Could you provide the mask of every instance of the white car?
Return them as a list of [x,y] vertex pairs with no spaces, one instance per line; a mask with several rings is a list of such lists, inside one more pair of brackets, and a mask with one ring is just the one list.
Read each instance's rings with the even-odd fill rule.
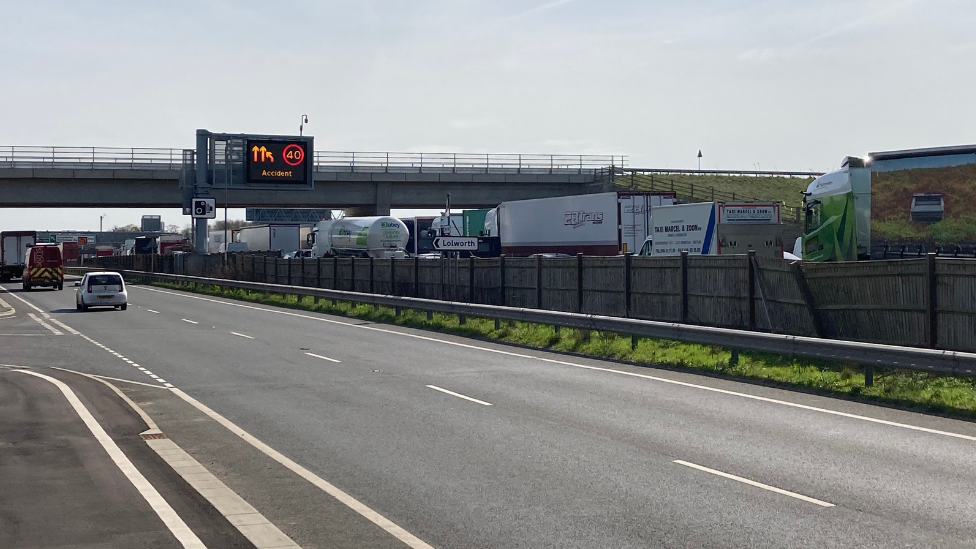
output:
[[113,307],[125,311],[127,307],[127,291],[121,275],[115,272],[90,272],[85,274],[81,281],[74,284],[78,287],[76,294],[76,308],[80,311],[86,310],[90,307]]

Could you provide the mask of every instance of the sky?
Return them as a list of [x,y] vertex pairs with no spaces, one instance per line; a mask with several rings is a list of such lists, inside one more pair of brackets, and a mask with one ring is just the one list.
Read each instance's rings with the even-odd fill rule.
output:
[[[972,91],[976,86],[976,3],[970,0],[720,1],[553,0],[484,2],[435,0],[335,2],[307,1],[32,2],[0,0],[4,23],[0,43],[0,146],[35,145],[193,148],[196,128],[229,133],[296,134],[302,113],[310,117],[305,133],[314,135],[316,150],[511,153],[624,154],[632,167],[695,168],[699,149],[704,169],[832,170],[844,157],[873,151],[975,143]],[[4,209],[0,203],[0,229],[95,230],[103,213],[105,227],[138,222],[142,214],[161,214],[166,224],[188,225],[180,210]],[[230,218],[243,218],[243,210],[231,210]]]

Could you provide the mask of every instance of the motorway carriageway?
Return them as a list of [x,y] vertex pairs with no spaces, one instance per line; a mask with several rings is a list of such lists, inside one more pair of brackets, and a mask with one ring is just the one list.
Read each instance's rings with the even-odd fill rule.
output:
[[169,438],[301,547],[553,547],[974,547],[976,527],[976,424],[683,373],[578,358],[406,328],[142,286],[129,286],[129,310],[74,312],[74,290],[24,292],[9,284],[0,298],[17,310],[19,336],[0,318],[1,361],[42,371],[53,366],[110,378]]

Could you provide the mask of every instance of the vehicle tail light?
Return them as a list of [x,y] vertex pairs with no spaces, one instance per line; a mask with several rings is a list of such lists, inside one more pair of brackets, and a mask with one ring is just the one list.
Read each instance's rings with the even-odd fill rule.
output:
[[92,293],[92,284],[90,280],[89,281],[87,287],[87,293]]
[[119,284],[118,289],[118,293],[122,293],[123,291],[123,285],[121,284]]

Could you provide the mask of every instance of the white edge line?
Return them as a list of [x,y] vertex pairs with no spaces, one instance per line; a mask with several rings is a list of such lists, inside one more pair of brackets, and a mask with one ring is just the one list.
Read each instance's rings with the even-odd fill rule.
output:
[[95,379],[111,380],[112,381],[128,383],[158,389],[164,389],[158,385],[141,382],[119,378],[79,372],[73,370],[52,366],[51,368],[81,375]]
[[726,478],[759,488],[798,499],[824,507],[834,507],[834,504],[778,488],[730,474],[685,461],[681,460],[673,460],[674,463]]
[[150,417],[133,401],[119,389],[114,385],[105,380],[108,379],[155,387],[151,385],[114,378],[109,378],[105,376],[101,376],[79,372],[63,368],[55,367],[51,368],[87,377],[99,382],[109,387],[139,415],[146,424],[149,429],[158,429],[158,427]]
[[16,370],[23,373],[44,379],[58,387],[69,403],[105,450],[116,465],[147,502],[185,549],[207,549],[202,542],[158,492],[130,461],[114,441],[99,424],[70,388],[64,383],[47,375],[25,370]]
[[395,537],[412,549],[434,549],[434,548],[366,505],[277,451],[187,394],[178,388],[171,388],[172,392],[241,438],[266,455],[322,490],[365,518]]
[[329,361],[336,363],[341,363],[341,361],[339,360],[324,356],[309,352],[305,352],[306,355]]
[[229,332],[233,335],[249,339],[255,339],[254,337],[247,335],[235,332]]
[[498,354],[536,360],[579,368],[622,375],[734,396],[852,419],[971,441],[976,441],[976,436],[961,434],[864,416],[733,391],[644,374],[582,364],[490,348],[372,326],[307,315],[288,311],[271,309],[238,303],[146,287],[137,286],[142,290],[173,295],[183,298],[194,299],[243,308],[308,319],[362,329],[377,331],[465,348],[475,349]]
[[461,394],[433,385],[426,385],[426,387],[457,397],[463,399],[483,405],[488,406],[492,406],[492,404],[487,402],[483,401]]
[[0,288],[11,296],[21,301],[29,306],[38,312],[44,312],[43,310],[32,303],[23,298],[16,294],[1,286]]

